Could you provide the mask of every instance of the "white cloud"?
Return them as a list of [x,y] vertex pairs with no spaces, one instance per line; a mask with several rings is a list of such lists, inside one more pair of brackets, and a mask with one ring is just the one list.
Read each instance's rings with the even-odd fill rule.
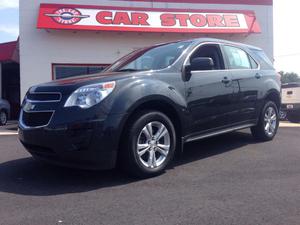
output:
[[8,34],[12,36],[18,36],[19,34],[19,28],[17,27],[6,26],[0,25],[0,33],[2,32]]
[[19,0],[0,0],[0,9],[11,8],[18,8],[19,6]]

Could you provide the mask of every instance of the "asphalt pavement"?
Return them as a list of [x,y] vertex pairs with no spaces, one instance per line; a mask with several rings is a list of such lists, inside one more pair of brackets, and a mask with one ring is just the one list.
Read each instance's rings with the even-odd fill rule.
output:
[[274,141],[265,143],[256,143],[248,131],[237,132],[216,137],[186,145],[184,154],[173,163],[163,175],[145,180],[137,180],[128,177],[124,174],[115,170],[109,171],[86,171],[69,169],[42,164],[33,160],[20,144],[14,131],[0,131],[0,225],[47,225],[57,224],[80,225],[128,225],[166,225],[170,224],[187,225],[279,225],[300,225],[300,127],[282,127]]

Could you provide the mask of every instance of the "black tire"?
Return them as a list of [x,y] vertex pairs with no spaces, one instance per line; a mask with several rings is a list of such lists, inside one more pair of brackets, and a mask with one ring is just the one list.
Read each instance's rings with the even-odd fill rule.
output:
[[288,121],[292,122],[293,123],[300,123],[300,112],[299,115],[292,114],[288,113],[287,116]]
[[[123,134],[122,142],[119,157],[119,163],[120,167],[131,175],[140,178],[147,178],[159,175],[159,174],[163,173],[169,162],[173,159],[176,147],[176,134],[174,126],[169,118],[164,114],[160,112],[156,111],[151,111],[143,111],[133,116],[133,118],[127,124],[128,128],[125,127],[125,134]],[[156,145],[161,144],[158,142],[168,142],[169,149],[167,155],[162,155],[159,151],[153,150],[156,147],[153,147],[155,141],[147,138],[143,130],[143,129],[151,123],[151,130],[154,137],[158,132],[159,128],[158,128],[161,123],[165,127],[161,129],[167,129],[167,134],[157,141],[156,138]],[[146,158],[148,157],[148,162],[153,160],[150,160],[150,153],[154,154],[154,161],[158,158],[164,158],[164,159],[159,166],[152,168],[146,166],[142,160],[147,161]],[[148,150],[141,156],[138,155],[138,144],[143,138],[146,143],[141,145],[151,146],[151,149]],[[140,151],[141,152],[145,151],[146,147],[145,149]],[[157,131],[155,126],[157,125]],[[150,164],[154,165],[152,162]],[[144,157],[145,159],[141,158]]]
[[0,126],[2,126],[6,125],[8,118],[8,117],[7,113],[3,110],[1,111],[0,112]]
[[[256,126],[251,128],[252,135],[258,140],[261,141],[269,141],[273,140],[277,133],[277,132],[279,125],[279,114],[277,105],[273,102],[272,101],[268,101],[264,106],[261,112],[258,123]],[[276,121],[274,121],[274,130],[272,133],[268,133],[265,128],[266,128],[265,116],[267,112],[271,107],[273,109],[276,116]]]

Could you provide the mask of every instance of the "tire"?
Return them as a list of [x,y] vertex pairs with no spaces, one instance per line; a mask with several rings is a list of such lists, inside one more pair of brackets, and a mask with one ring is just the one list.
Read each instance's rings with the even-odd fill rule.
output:
[[288,121],[292,122],[293,123],[300,123],[300,112],[299,115],[292,114],[288,113],[287,116]]
[[121,168],[129,173],[129,174],[139,178],[147,178],[159,175],[165,171],[165,169],[172,159],[173,159],[176,147],[176,134],[174,126],[169,118],[163,113],[156,111],[142,111],[134,116],[127,124],[128,128],[123,136],[123,140],[121,145],[119,161]]
[[257,125],[256,126],[251,128],[252,135],[258,140],[261,141],[269,141],[273,140],[277,133],[279,125],[279,114],[278,109],[275,103],[271,101],[268,101],[264,106],[262,111],[261,112],[259,120]]
[[0,126],[2,126],[6,125],[8,118],[7,113],[3,110],[1,111],[0,112]]

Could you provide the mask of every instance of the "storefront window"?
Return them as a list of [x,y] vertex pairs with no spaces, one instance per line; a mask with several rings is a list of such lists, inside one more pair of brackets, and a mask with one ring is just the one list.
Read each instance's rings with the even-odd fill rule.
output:
[[61,64],[53,64],[53,79],[58,80],[56,79],[61,79],[79,76],[85,75],[89,75],[99,73],[103,71],[108,65],[102,65],[104,64],[98,65],[81,65]]

